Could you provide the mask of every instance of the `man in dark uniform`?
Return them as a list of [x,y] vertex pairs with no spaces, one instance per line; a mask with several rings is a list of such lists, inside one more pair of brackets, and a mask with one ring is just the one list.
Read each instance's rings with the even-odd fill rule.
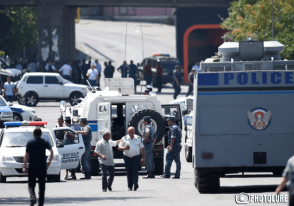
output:
[[173,96],[175,100],[180,93],[181,91],[180,83],[181,81],[181,76],[180,69],[178,65],[177,66],[176,64],[175,69],[173,72],[173,83],[174,91],[174,95]]
[[129,72],[129,77],[134,79],[134,90],[136,94],[137,79],[136,74],[138,69],[136,65],[132,63],[134,62],[131,60],[130,62],[129,69],[130,67]]
[[90,155],[92,136],[92,132],[91,128],[87,123],[87,118],[81,118],[80,121],[81,131],[77,131],[76,133],[77,135],[81,134],[83,138],[83,140],[85,147],[85,153],[82,155],[81,162],[85,176],[84,178],[79,178],[82,179],[91,179],[91,172],[90,159]]
[[192,68],[190,73],[189,74],[188,79],[189,83],[189,87],[188,92],[186,95],[187,98],[193,91],[194,78],[195,72],[195,68]]
[[86,77],[87,72],[90,67],[90,64],[86,64],[86,62],[84,58],[82,61],[81,70],[83,77],[83,84],[87,85],[86,79],[87,81],[87,75]]
[[174,160],[176,164],[176,172],[174,177],[172,178],[175,179],[179,179],[180,177],[181,164],[180,159],[180,152],[182,148],[181,144],[182,132],[180,128],[176,123],[175,125],[175,117],[169,117],[168,120],[169,131],[168,134],[168,144],[166,158],[165,173],[160,177],[165,178],[170,178],[170,171],[171,165],[173,161]]
[[151,119],[150,116],[145,116],[143,120],[144,120],[144,128],[142,137],[145,150],[145,159],[146,157],[145,163],[145,167],[147,171],[147,176],[143,177],[145,179],[151,178],[155,178],[154,173],[155,166],[154,165],[153,155],[154,145],[156,141],[156,137],[157,137],[153,126],[149,123],[151,123]]

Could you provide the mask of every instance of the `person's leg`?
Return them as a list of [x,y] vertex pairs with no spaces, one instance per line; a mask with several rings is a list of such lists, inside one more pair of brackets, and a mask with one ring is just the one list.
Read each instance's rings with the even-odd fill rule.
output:
[[157,81],[158,85],[158,92],[161,92],[162,88],[162,76],[159,76]]
[[132,166],[131,172],[132,170],[132,176],[133,184],[136,185],[138,184],[138,170],[140,162],[140,155],[136,156],[132,158],[132,163],[131,168]]
[[91,178],[90,172],[91,174],[90,159],[90,151],[91,145],[92,144],[88,143],[86,144],[85,145],[85,151],[83,155],[82,156],[81,161],[83,169],[83,170],[85,173],[85,177],[89,179]]
[[43,206],[44,204],[45,189],[46,175],[46,168],[42,168],[44,169],[39,169],[38,171],[38,175],[39,191],[39,206]]
[[30,201],[32,202],[36,202],[35,187],[36,183],[37,173],[34,169],[30,168],[29,167],[28,176],[28,186],[30,197]]
[[96,85],[100,87],[100,83],[101,73],[99,73],[98,78],[98,85]]
[[175,82],[173,83],[174,93],[173,98],[176,99],[176,96],[177,86]]
[[99,165],[101,166],[102,176],[102,189],[105,190],[107,189],[107,166],[103,164]]
[[186,96],[187,97],[190,95],[193,89],[193,87],[189,85],[189,88],[187,93]]
[[165,176],[170,177],[170,170],[172,163],[173,159],[170,152],[169,151],[166,155],[166,159],[165,170]]
[[132,189],[133,184],[132,180],[131,171],[131,167],[130,165],[131,161],[129,157],[125,156],[124,157],[126,170],[127,174],[128,188]]
[[175,155],[174,158],[176,165],[176,170],[175,177],[180,177],[181,166],[180,155],[180,154],[182,147],[181,145],[177,150]]
[[115,169],[114,166],[108,166],[108,170],[109,174],[108,183],[107,184],[109,189],[111,189],[114,178],[114,173]]

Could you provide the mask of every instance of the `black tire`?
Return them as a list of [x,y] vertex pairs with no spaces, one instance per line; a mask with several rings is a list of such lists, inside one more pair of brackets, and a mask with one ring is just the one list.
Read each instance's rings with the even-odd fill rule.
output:
[[3,173],[0,173],[0,183],[6,183],[6,177],[1,174]]
[[17,113],[13,113],[13,121],[23,121],[23,119],[21,115]]
[[100,165],[98,159],[90,159],[91,172],[91,176],[99,176],[100,172]]
[[162,175],[164,171],[164,159],[162,158],[154,158],[154,163],[155,167],[154,174],[157,175]]
[[25,105],[25,98],[20,97],[20,98],[17,99],[18,103],[21,105]]
[[185,157],[187,162],[192,162],[192,147],[190,147],[186,146],[185,149]]
[[79,97],[80,98],[84,98],[84,97],[81,93],[77,92],[74,92],[70,94],[69,101],[72,107],[73,106],[75,105],[78,104]]
[[219,191],[220,186],[220,182],[219,173],[213,172],[207,172],[194,168],[194,182],[195,186],[201,194],[202,193],[215,193]]
[[157,136],[157,138],[156,143],[160,141],[162,139],[166,132],[166,124],[164,119],[161,115],[160,113],[153,109],[142,109],[133,114],[133,115],[130,120],[128,126],[132,126],[135,128],[136,134],[142,137],[143,132],[143,118],[146,116],[150,116],[151,118],[151,124],[153,127],[156,123],[155,129]]
[[60,182],[60,174],[58,175],[52,175],[53,177],[53,181],[56,182]]
[[54,180],[54,179],[53,175],[47,175],[47,181],[49,182],[53,182]]
[[25,105],[28,106],[36,106],[38,104],[39,100],[39,98],[37,94],[33,92],[31,92],[25,95]]

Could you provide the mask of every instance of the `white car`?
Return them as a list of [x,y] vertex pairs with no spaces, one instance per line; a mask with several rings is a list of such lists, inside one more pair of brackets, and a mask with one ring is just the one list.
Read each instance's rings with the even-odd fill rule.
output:
[[80,98],[84,98],[88,91],[89,87],[85,85],[75,84],[71,82],[64,79],[60,74],[56,73],[41,73],[37,72],[35,73],[26,73],[19,82],[17,86],[17,91],[18,91],[17,95],[20,104],[25,104],[28,106],[36,106],[40,100],[58,100],[56,101],[64,100],[68,100],[71,105],[76,105]]
[[35,110],[29,107],[22,105],[12,104],[14,105],[10,105],[10,109],[12,110],[13,116],[13,121],[33,121],[36,117],[37,119],[37,115],[35,114]]
[[187,98],[189,98],[193,100],[193,96],[189,96],[187,97],[179,98],[174,100],[168,103],[171,104],[180,104],[181,110],[184,111],[182,110],[186,108],[185,102]]
[[[8,176],[9,177],[21,177],[28,176],[22,170],[23,166],[23,162],[24,156],[26,152],[26,146],[28,141],[34,138],[33,133],[36,125],[47,124],[47,122],[7,122],[3,123],[8,127],[3,129],[0,137],[0,183],[5,183]],[[52,128],[53,134],[52,136],[48,128],[42,128],[42,138],[49,142],[51,144],[54,155],[51,163],[47,171],[47,181],[60,181],[60,169],[70,169],[77,168],[82,155],[85,151],[83,140],[81,135],[76,135],[74,130],[70,128],[66,127],[58,128]],[[65,130],[71,132],[75,137],[74,144],[65,145],[59,141],[57,146],[56,135],[59,131],[64,134]],[[47,159],[51,152],[47,150],[46,153]]]

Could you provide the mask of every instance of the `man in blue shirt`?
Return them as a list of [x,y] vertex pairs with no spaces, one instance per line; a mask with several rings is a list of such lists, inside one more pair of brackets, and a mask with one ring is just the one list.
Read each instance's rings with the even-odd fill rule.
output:
[[121,70],[121,77],[123,78],[127,78],[128,72],[130,68],[129,67],[126,62],[125,60],[123,63],[117,70]]
[[138,69],[136,65],[132,63],[134,62],[132,60],[130,61],[129,70],[129,77],[134,79],[134,90],[136,94],[136,90],[137,82],[136,73]]
[[11,78],[9,77],[7,77],[7,81],[4,85],[4,91],[2,95],[4,97],[5,94],[5,98],[8,103],[9,100],[12,104],[13,100],[13,97],[15,93],[15,90],[13,82],[11,82]]

